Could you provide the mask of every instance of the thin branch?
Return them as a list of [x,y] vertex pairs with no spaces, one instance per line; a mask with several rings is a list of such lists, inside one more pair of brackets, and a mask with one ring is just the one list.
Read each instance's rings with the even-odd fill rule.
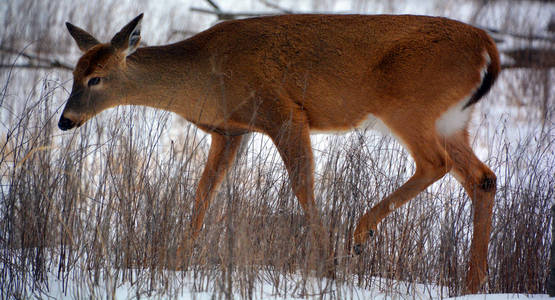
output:
[[217,16],[219,20],[232,20],[243,17],[254,17],[266,15],[266,16],[287,13],[294,13],[293,11],[282,8],[277,5],[265,0],[261,0],[264,4],[272,8],[277,9],[281,12],[277,13],[273,12],[235,12],[223,11],[217,3],[213,0],[206,0],[213,9],[208,9],[195,7],[191,7],[190,10],[196,12],[208,14],[212,14]]
[[220,7],[213,1],[211,0],[206,0],[209,4],[211,6],[216,10],[219,11],[221,11]]
[[40,56],[27,53],[26,52],[8,48],[0,47],[0,51],[5,53],[15,55],[19,57],[22,57],[28,60],[28,63],[24,64],[0,64],[0,68],[34,68],[41,69],[46,68],[51,69],[58,68],[68,70],[73,70],[73,66],[69,64],[60,61],[56,59],[52,59],[46,58]]
[[[487,31],[491,34],[497,36],[508,36],[521,39],[532,40],[536,40],[545,41],[553,43],[555,42],[555,36],[551,35],[550,36],[546,35],[529,34],[525,34],[512,32],[504,32],[500,30],[494,28],[484,27],[479,27],[482,29]],[[498,37],[502,42],[503,39]]]
[[212,14],[217,16],[219,20],[233,20],[242,17],[254,17],[266,15],[266,16],[271,15],[275,15],[279,13],[265,12],[230,12],[213,10],[195,7],[191,7],[190,9],[191,11],[203,13],[208,14]]
[[540,69],[555,68],[555,50],[550,49],[546,49],[524,48],[525,49],[508,50],[501,52],[511,58],[513,62],[503,64],[502,67],[506,69],[519,68]]
[[67,66],[58,64],[54,62],[52,64],[48,65],[25,64],[0,64],[0,69],[5,68],[13,68],[32,69],[64,69],[70,71],[74,69]]

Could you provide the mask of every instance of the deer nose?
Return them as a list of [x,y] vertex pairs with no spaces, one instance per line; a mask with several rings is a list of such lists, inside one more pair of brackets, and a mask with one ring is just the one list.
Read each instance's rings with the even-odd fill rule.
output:
[[58,123],[58,127],[62,130],[65,131],[75,127],[75,123],[71,120],[67,118],[62,115]]

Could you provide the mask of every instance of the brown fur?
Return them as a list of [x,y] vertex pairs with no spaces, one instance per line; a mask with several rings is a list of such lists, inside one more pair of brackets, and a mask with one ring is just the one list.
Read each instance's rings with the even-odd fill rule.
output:
[[[473,238],[467,284],[468,292],[476,292],[484,282],[487,270],[486,258],[491,222],[491,211],[495,189],[495,175],[475,157],[469,145],[465,126],[451,136],[440,136],[436,129],[436,120],[451,107],[474,93],[482,83],[481,71],[487,68],[489,83],[480,89],[480,96],[489,89],[499,71],[499,57],[492,39],[483,31],[460,22],[442,18],[405,15],[401,16],[383,15],[373,16],[351,15],[291,15],[248,19],[221,23],[187,40],[170,45],[140,48],[127,57],[126,36],[140,21],[141,15],[124,28],[117,36],[118,43],[90,45],[95,39],[76,29],[72,35],[87,52],[80,60],[74,73],[74,89],[63,115],[64,122],[79,125],[104,109],[123,104],[144,105],[173,111],[211,134],[212,143],[206,168],[200,181],[195,202],[191,234],[194,240],[201,228],[204,214],[235,154],[242,134],[253,131],[265,133],[271,137],[279,151],[290,175],[292,187],[314,228],[321,228],[313,193],[313,161],[309,132],[313,130],[333,131],[348,130],[363,123],[370,113],[376,116],[401,140],[416,162],[416,173],[407,182],[364,215],[357,226],[354,237],[358,250],[366,240],[370,230],[376,230],[377,224],[395,208],[401,206],[452,169],[472,199],[475,206]],[[87,88],[87,82],[93,77],[102,77],[102,84]],[[314,229],[316,238],[324,237],[322,229]],[[484,56],[485,52],[491,57],[488,67]]]

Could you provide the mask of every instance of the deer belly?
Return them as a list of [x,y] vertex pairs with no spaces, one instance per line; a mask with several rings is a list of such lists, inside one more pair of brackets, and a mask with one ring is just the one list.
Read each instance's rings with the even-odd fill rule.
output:
[[354,126],[333,127],[329,128],[311,128],[310,134],[345,134],[357,129],[362,130],[370,130],[377,131],[383,134],[391,134],[389,128],[378,118],[372,114],[368,114],[363,120],[359,122],[355,122]]

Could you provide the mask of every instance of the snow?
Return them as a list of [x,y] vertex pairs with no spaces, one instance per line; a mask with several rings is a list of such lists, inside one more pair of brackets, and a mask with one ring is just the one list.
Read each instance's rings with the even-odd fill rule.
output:
[[[445,298],[449,290],[435,286],[419,284],[412,284],[379,278],[372,278],[373,288],[364,288],[351,285],[345,282],[341,284],[333,280],[310,278],[304,282],[300,275],[283,276],[278,288],[271,282],[271,278],[262,276],[255,284],[251,291],[251,296],[239,293],[236,288],[233,293],[233,299],[243,299],[247,298],[264,300],[265,299],[374,299],[378,300],[395,299],[403,300],[432,299],[478,300],[548,299],[549,295],[507,294],[471,295],[449,298]],[[100,285],[93,284],[88,276],[81,279],[58,280],[53,273],[49,273],[48,284],[49,290],[42,294],[34,294],[40,298],[49,298],[64,300],[89,298],[100,299],[173,299],[180,300],[191,299],[204,300],[225,298],[225,292],[218,283],[210,282],[200,287],[193,284],[193,278],[180,272],[166,272],[165,275],[173,276],[180,279],[180,286],[175,291],[145,292],[143,287],[134,286],[127,280],[109,279],[103,278],[99,279]]]
[[542,294],[536,294],[532,295],[524,294],[491,294],[487,295],[471,295],[459,297],[448,298],[446,299],[467,300],[504,300],[525,299],[552,299],[548,295]]

